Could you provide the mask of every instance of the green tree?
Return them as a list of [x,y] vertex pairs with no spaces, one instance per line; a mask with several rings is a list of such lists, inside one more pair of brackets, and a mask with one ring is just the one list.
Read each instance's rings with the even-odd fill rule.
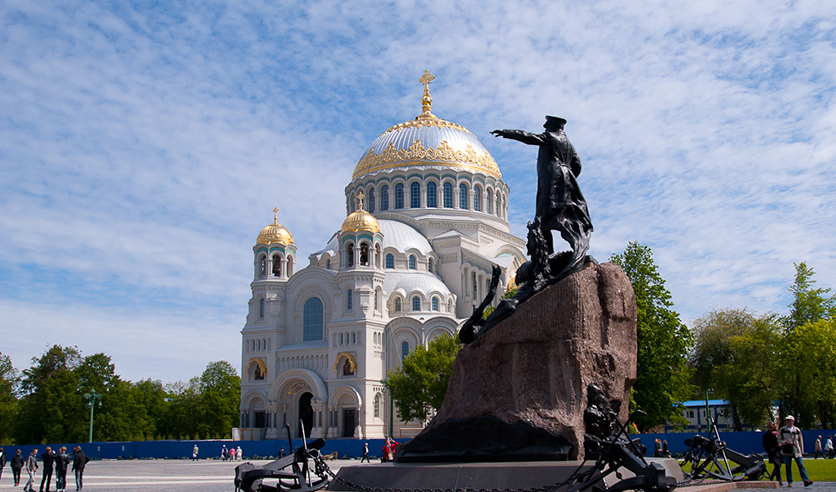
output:
[[813,278],[815,273],[813,269],[807,266],[805,262],[794,264],[796,271],[794,283],[789,289],[793,296],[793,301],[789,306],[791,310],[789,315],[783,319],[786,330],[789,332],[806,324],[822,320],[829,320],[836,317],[836,296],[827,296],[831,289],[827,288],[812,288],[816,282]]
[[638,345],[637,378],[631,390],[631,410],[641,409],[647,414],[636,419],[637,428],[641,431],[670,422],[675,425],[685,423],[681,413],[681,403],[693,393],[690,381],[690,371],[687,365],[687,354],[693,343],[692,333],[680,321],[679,316],[672,308],[671,296],[654,262],[651,248],[632,241],[623,253],[612,255],[611,261],[622,267],[632,284],[636,297],[638,311],[637,320],[637,337]]
[[232,428],[237,425],[239,414],[240,392],[240,384],[241,380],[233,366],[226,360],[209,363],[199,379],[199,385],[201,418],[198,430],[203,438],[217,438],[230,437]]
[[[790,307],[790,313],[782,319],[784,330],[783,348],[781,352],[779,378],[782,387],[781,398],[782,412],[793,414],[800,426],[813,426],[818,421],[833,419],[827,413],[828,406],[824,403],[816,404],[805,392],[805,388],[809,388],[812,374],[804,369],[809,359],[809,353],[817,353],[823,350],[818,346],[822,339],[817,339],[808,334],[822,331],[821,326],[816,330],[802,330],[806,325],[836,319],[836,298],[828,295],[830,288],[814,288],[814,270],[802,262],[795,265],[796,272],[794,281],[789,290],[793,297]],[[816,415],[824,410],[825,415]]]
[[776,389],[777,354],[781,343],[780,325],[772,314],[757,318],[745,309],[721,309],[712,311],[695,321],[692,327],[696,341],[689,363],[694,372],[694,381],[702,392],[713,390],[715,394],[729,401],[736,430],[741,430],[744,422],[756,427],[762,424],[769,418],[769,411]]
[[388,372],[384,384],[394,400],[398,415],[402,421],[419,420],[427,420],[433,410],[440,408],[446,394],[455,358],[461,346],[458,336],[442,335],[431,341],[426,349],[422,345],[406,357],[399,368]]
[[82,412],[83,404],[78,391],[78,377],[74,371],[82,361],[77,348],[54,345],[39,358],[33,358],[33,366],[24,370],[21,385],[24,395],[19,404],[18,416],[15,422],[14,436],[17,442],[35,443],[69,441],[81,441],[86,435],[86,426]]
[[11,359],[8,355],[4,355],[0,351],[0,444],[10,444],[12,435],[12,423],[14,422],[17,411],[18,403],[17,396],[19,381],[17,372],[13,366]]
[[796,328],[786,337],[783,358],[786,364],[784,368],[785,373],[799,376],[793,383],[797,384],[794,396],[797,396],[796,407],[804,422],[809,428],[817,424],[822,428],[830,428],[834,423],[834,410],[836,403],[836,319],[819,319]]

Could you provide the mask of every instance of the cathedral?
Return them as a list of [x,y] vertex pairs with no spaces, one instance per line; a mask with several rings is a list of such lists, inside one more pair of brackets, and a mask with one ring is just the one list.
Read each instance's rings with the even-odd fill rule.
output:
[[254,277],[242,342],[241,420],[238,435],[245,439],[285,438],[285,424],[290,426],[293,437],[356,438],[411,437],[421,430],[422,422],[401,422],[382,381],[412,351],[442,334],[453,335],[487,293],[494,264],[503,271],[498,294],[507,288],[524,260],[524,240],[511,234],[507,218],[509,190],[493,157],[468,129],[433,115],[429,85],[434,77],[426,71],[420,81],[424,86],[421,115],[383,131],[360,158],[345,189],[347,218],[323,248],[309,256],[306,268],[298,268],[297,250],[291,233],[280,224],[274,208],[274,221],[258,234],[254,248]]

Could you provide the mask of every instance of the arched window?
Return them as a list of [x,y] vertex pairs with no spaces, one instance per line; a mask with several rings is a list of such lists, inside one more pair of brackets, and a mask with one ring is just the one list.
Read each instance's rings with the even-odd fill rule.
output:
[[394,257],[392,253],[386,255],[385,264],[385,268],[389,269],[393,269],[394,267]]
[[331,261],[329,257],[327,260],[326,258],[326,269],[331,269]]
[[438,311],[439,309],[438,302],[438,298],[434,297],[433,297],[431,301],[432,305],[432,310],[434,311]]
[[420,186],[418,182],[413,182],[410,186],[410,208],[420,208]]
[[473,297],[475,300],[478,296],[477,290],[478,288],[476,280],[476,273],[472,271],[471,277],[472,283]]
[[347,310],[351,310],[353,305],[353,293],[352,289],[348,289],[347,291],[346,304],[346,308]]
[[398,183],[395,187],[395,202],[394,209],[404,209],[404,186],[402,183]]
[[375,190],[374,188],[370,188],[368,194],[368,205],[367,205],[369,213],[374,213],[375,211]]
[[262,278],[266,276],[266,263],[267,265],[266,256],[262,254],[259,258],[259,270],[258,276]]
[[362,243],[360,246],[360,265],[367,266],[369,265],[369,248],[367,243]]
[[431,274],[433,272],[434,264],[433,258],[430,257],[428,260],[428,270]]
[[279,255],[274,255],[272,258],[272,275],[275,277],[280,277],[281,275],[281,256]]
[[414,255],[410,255],[408,261],[409,270],[410,269],[415,270],[416,268],[416,258]]
[[305,302],[303,310],[303,341],[323,340],[323,326],[324,322],[323,315],[323,305],[321,300],[316,297],[311,297]]
[[468,190],[466,185],[462,183],[459,186],[459,209],[468,209]]
[[493,195],[492,190],[488,190],[487,193],[486,213],[491,214],[493,213]]
[[415,311],[420,311],[420,299],[417,295],[412,298],[412,310]]
[[388,185],[384,185],[381,189],[381,199],[380,197],[381,205],[381,211],[385,211],[389,209],[389,189]]
[[481,211],[481,189],[478,185],[474,187],[474,192],[473,205],[474,211],[478,211],[477,212]]
[[435,182],[429,182],[427,185],[427,207],[437,207],[437,186]]
[[410,349],[409,344],[407,341],[403,341],[401,345],[402,357],[402,361],[409,355]]
[[260,318],[264,318],[265,302],[264,298],[261,298],[259,301],[259,316]]
[[375,266],[379,268],[381,264],[381,257],[382,253],[381,252],[381,248],[380,244],[376,244],[375,247]]
[[451,183],[443,183],[443,204],[445,208],[453,208],[453,188]]
[[380,418],[380,394],[376,394],[374,398],[373,409],[375,419],[376,418]]
[[401,298],[397,297],[399,298],[395,298],[394,307],[394,311],[396,312],[400,312],[402,309],[402,303]]
[[452,300],[448,300],[447,305],[447,311],[448,313],[452,313],[453,310],[452,305]]
[[380,294],[379,290],[377,290],[375,291],[374,302],[374,309],[375,311],[379,310],[379,300]]
[[348,267],[352,267],[354,264],[354,247],[353,243],[349,243],[346,248],[346,263]]

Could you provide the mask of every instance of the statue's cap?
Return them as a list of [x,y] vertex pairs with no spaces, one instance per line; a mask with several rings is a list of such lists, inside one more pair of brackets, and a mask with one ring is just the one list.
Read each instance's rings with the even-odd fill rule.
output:
[[563,118],[555,116],[547,115],[545,120],[549,123],[558,123],[561,125],[565,125],[567,122],[567,120]]

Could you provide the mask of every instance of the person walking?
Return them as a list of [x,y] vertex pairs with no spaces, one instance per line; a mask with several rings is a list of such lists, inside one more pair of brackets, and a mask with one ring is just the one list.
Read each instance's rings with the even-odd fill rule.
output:
[[825,444],[824,454],[826,458],[831,459],[834,457],[834,447],[833,445],[832,436],[828,435]]
[[66,487],[66,479],[67,469],[69,466],[69,457],[66,451],[66,447],[62,446],[59,450],[58,454],[55,459],[55,470],[57,478],[56,489],[57,487],[57,492],[64,492]]
[[240,444],[237,448],[237,457],[238,461],[242,461],[243,456],[242,454],[242,450],[240,446]]
[[818,435],[815,444],[815,452],[814,459],[818,459],[819,456],[822,456],[822,458],[826,458],[822,451],[822,445],[821,441],[822,437],[821,435]]
[[3,448],[1,446],[0,448],[0,480],[2,477],[2,473],[7,461],[7,459]]
[[198,459],[199,448],[197,444],[195,444],[193,448],[193,461],[197,461]]
[[793,460],[795,461],[802,479],[805,487],[809,486],[813,483],[808,477],[803,462],[803,437],[799,428],[794,425],[794,416],[788,415],[785,419],[785,426],[780,429],[778,435],[779,442],[781,445],[781,451],[786,468],[787,481],[788,487],[792,487],[793,478],[791,465]]
[[19,486],[21,471],[25,465],[25,461],[21,454],[21,450],[17,448],[16,454],[12,457],[10,466],[12,470],[14,482],[14,486]]
[[783,457],[782,457],[775,423],[770,421],[767,425],[767,431],[763,433],[762,440],[763,447],[767,454],[768,460],[773,466],[772,473],[767,477],[771,480],[777,480],[779,483],[779,488],[782,484],[781,475],[781,466],[783,463]]
[[74,448],[73,466],[72,468],[75,474],[76,486],[76,491],[81,491],[83,488],[83,475],[86,465],[91,460],[83,451],[79,445]]
[[[43,464],[42,476],[42,480],[40,485],[39,492],[49,492],[50,484],[52,477],[56,455],[48,445],[41,457],[41,460]],[[46,484],[46,489],[44,489],[44,484]]]
[[221,452],[221,458],[223,462],[226,462],[228,457],[228,451],[226,447],[226,445],[223,445]]
[[369,450],[368,443],[364,443],[363,454],[361,460],[361,464],[365,459],[365,461],[370,463],[369,454]]
[[39,467],[37,461],[37,448],[33,448],[30,454],[27,459],[26,464],[26,470],[28,474],[29,478],[27,482],[24,487],[24,492],[34,492],[34,488],[33,488],[35,480],[34,476],[36,472]]

